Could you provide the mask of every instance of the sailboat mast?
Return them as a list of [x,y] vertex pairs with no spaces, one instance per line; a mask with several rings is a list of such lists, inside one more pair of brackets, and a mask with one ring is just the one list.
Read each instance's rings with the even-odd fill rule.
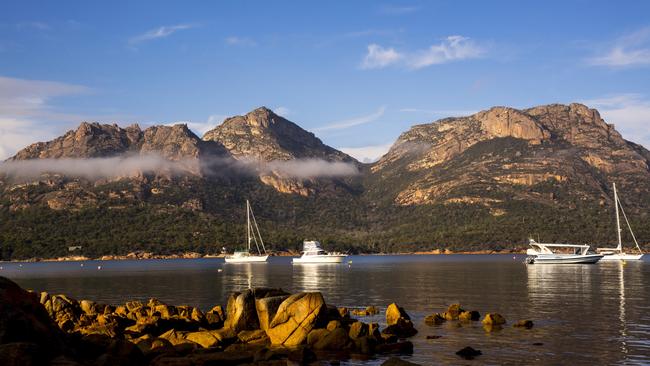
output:
[[249,202],[250,201],[246,200],[246,205],[247,225],[247,247],[249,252],[250,252],[251,246],[251,235],[250,216],[250,207]]
[[615,183],[613,183],[614,195],[616,211],[617,232],[618,246],[617,248],[620,252],[622,249],[621,230],[620,226],[619,205],[618,197]]

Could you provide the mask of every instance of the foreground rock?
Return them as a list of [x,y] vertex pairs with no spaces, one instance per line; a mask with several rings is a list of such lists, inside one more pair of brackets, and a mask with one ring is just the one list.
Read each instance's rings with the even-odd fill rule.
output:
[[65,354],[66,350],[63,333],[52,320],[41,304],[36,294],[25,291],[13,282],[0,276],[0,358],[4,365],[10,364],[21,365],[40,364],[57,356]]
[[448,320],[451,321],[456,320],[467,323],[467,322],[476,321],[480,320],[480,313],[474,310],[470,311],[467,311],[462,308],[460,304],[452,304],[448,306],[447,311],[440,313],[435,313],[426,317],[425,318],[425,323],[429,325],[434,325],[443,323]]
[[349,317],[348,312],[326,304],[321,294],[317,292],[289,294],[279,289],[259,288],[231,294],[225,312],[221,306],[216,306],[204,314],[200,309],[184,305],[172,306],[151,298],[148,302],[132,301],[117,306],[101,304],[86,300],[77,301],[64,295],[36,294],[25,291],[9,280],[0,277],[0,359],[3,365],[79,364],[86,365],[232,365],[251,363],[272,364],[289,360],[299,363],[308,363],[318,359],[345,359],[354,354],[372,355],[376,353],[395,354],[409,354],[413,352],[413,343],[397,339],[409,337],[417,333],[406,311],[395,304],[389,305],[387,314],[388,327],[381,332],[377,323],[364,323]]
[[409,316],[403,308],[399,307],[396,303],[391,303],[386,310],[386,319],[387,327],[381,332],[386,335],[393,335],[399,338],[407,338],[413,336],[417,333]]

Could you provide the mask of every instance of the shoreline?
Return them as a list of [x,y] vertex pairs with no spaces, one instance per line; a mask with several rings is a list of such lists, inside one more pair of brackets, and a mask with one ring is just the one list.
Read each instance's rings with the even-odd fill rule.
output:
[[[225,254],[208,254],[204,255],[192,252],[179,254],[161,255],[150,253],[134,253],[136,252],[125,255],[105,255],[100,257],[92,258],[84,256],[71,256],[52,258],[31,258],[18,260],[0,261],[0,263],[25,263],[48,262],[70,262],[93,261],[117,261],[140,260],[164,260],[187,259],[199,259],[224,258]],[[435,249],[437,250],[409,252],[381,253],[370,253],[350,254],[361,256],[385,256],[394,255],[398,256],[413,255],[491,255],[526,254],[525,250],[501,250],[453,251],[446,249],[445,250]],[[300,252],[274,252],[270,256],[289,257],[300,257]]]

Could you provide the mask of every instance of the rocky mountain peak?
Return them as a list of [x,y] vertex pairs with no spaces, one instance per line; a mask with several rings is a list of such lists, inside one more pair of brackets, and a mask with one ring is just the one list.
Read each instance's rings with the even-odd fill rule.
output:
[[131,149],[133,145],[138,143],[143,133],[137,125],[124,129],[121,128],[115,124],[102,124],[95,122],[82,122],[76,130],[71,130],[60,137],[48,142],[41,142],[33,144],[18,152],[12,159],[17,160],[44,158],[80,158],[103,157],[115,155],[127,152]]
[[539,143],[543,140],[550,137],[550,133],[534,119],[522,112],[513,108],[505,107],[494,107],[488,110],[480,112],[472,116],[481,123],[481,128],[491,136],[496,137],[510,137],[533,141]]
[[307,158],[316,158],[331,161],[355,161],[351,157],[322,143],[314,134],[303,129],[294,123],[276,114],[266,107],[260,107],[242,116],[236,116],[228,118],[220,125],[209,131],[203,137],[203,141],[215,141],[220,143],[228,149],[232,155],[238,158],[251,158],[265,161],[298,159]]
[[485,202],[485,189],[517,196],[525,200],[539,199],[530,193],[539,185],[550,181],[572,187],[573,194],[594,200],[604,187],[610,186],[609,178],[633,188],[637,182],[650,179],[650,171],[647,150],[623,139],[613,126],[605,122],[597,111],[582,104],[573,103],[568,105],[552,104],[520,110],[506,107],[495,107],[466,117],[448,118],[428,124],[418,125],[403,133],[385,156],[372,166],[372,172],[390,180],[400,181],[400,177],[407,175],[412,177],[410,182],[398,191],[394,202],[405,205],[439,202]]

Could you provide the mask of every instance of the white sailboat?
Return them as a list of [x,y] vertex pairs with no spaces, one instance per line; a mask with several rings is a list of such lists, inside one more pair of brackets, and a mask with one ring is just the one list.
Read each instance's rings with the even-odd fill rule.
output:
[[[618,197],[617,191],[615,183],[613,183],[614,197],[617,227],[617,234],[618,244],[616,248],[597,248],[596,251],[605,256],[601,259],[605,261],[610,260],[641,260],[644,255],[636,239],[622,205]],[[629,254],[624,252],[622,246],[620,219],[619,208],[622,213],[635,244],[640,254]]]
[[[247,250],[235,251],[233,255],[226,256],[225,259],[226,263],[243,263],[266,262],[268,258],[260,232],[248,200],[246,200],[247,220]],[[252,245],[254,241],[258,254],[251,253]]]

